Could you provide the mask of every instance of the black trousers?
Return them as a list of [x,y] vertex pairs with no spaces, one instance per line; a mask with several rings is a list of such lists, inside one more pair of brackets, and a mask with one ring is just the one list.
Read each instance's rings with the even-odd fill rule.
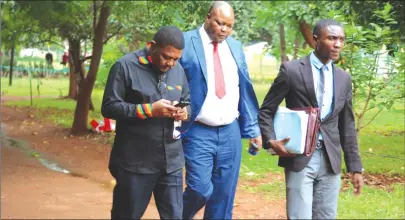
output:
[[183,181],[182,168],[176,171],[168,174],[164,171],[152,174],[140,174],[129,172],[119,167],[113,175],[116,180],[116,185],[113,191],[113,201],[111,213],[111,219],[140,219],[143,215],[150,201],[152,193],[153,192],[157,208],[161,219],[182,219],[183,203],[182,197],[183,185]]

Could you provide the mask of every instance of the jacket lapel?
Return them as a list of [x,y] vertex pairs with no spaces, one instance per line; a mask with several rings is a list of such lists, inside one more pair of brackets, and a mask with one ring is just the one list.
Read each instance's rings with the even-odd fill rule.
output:
[[197,55],[198,61],[199,59],[200,66],[202,70],[204,77],[207,83],[207,70],[205,56],[204,50],[201,38],[197,28],[196,33],[196,35],[192,37],[192,39],[193,45]]
[[301,61],[300,72],[303,79],[304,85],[305,86],[311,103],[314,107],[318,106],[317,99],[316,101],[316,96],[314,86],[313,76],[312,69],[310,61],[310,56],[308,56],[302,60]]
[[238,46],[233,45],[233,43],[230,37],[228,37],[226,41],[229,47],[235,61],[237,65],[239,71],[237,72],[243,72],[241,71],[243,68],[241,62],[242,58],[237,56],[241,54],[240,50]]
[[331,114],[332,116],[336,108],[335,107],[338,100],[338,97],[340,93],[341,81],[341,77],[337,76],[339,75],[338,70],[335,64],[333,63],[332,62],[333,78],[333,95],[332,112]]

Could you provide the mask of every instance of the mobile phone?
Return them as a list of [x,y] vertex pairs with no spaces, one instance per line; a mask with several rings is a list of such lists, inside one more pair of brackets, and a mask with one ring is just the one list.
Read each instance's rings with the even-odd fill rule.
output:
[[175,107],[179,107],[182,108],[187,106],[190,105],[190,102],[186,101],[181,101],[175,105]]
[[258,149],[257,144],[253,143],[251,143],[248,150],[249,154],[253,155],[254,156],[258,154],[258,152],[257,147]]

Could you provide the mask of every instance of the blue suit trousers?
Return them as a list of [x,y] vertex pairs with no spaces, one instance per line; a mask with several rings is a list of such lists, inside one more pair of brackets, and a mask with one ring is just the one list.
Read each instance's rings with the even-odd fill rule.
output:
[[241,157],[241,137],[239,125],[237,120],[228,125],[215,127],[202,124],[195,121],[183,138],[183,145],[186,162],[186,188],[183,194],[183,219],[192,219],[197,212],[205,205],[204,219],[231,219],[235,194],[239,173]]

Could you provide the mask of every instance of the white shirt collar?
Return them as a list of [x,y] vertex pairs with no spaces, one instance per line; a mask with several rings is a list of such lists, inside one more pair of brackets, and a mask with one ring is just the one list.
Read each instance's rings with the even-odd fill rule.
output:
[[199,31],[203,45],[209,45],[213,42],[212,41],[208,35],[205,29],[204,30],[204,25],[202,25],[200,29],[199,30]]

